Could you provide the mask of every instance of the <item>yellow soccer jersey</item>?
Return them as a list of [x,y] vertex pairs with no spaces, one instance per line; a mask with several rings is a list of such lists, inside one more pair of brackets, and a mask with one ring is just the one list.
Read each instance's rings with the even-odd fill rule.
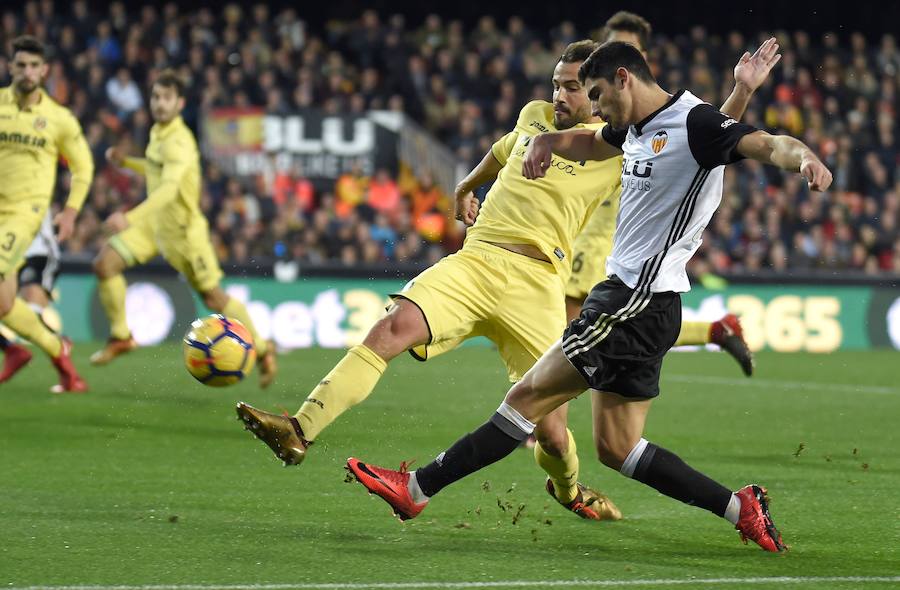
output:
[[28,202],[45,198],[48,205],[53,195],[56,179],[57,166],[60,154],[64,157],[72,174],[71,188],[66,205],[79,210],[84,202],[93,176],[94,166],[90,150],[79,123],[68,109],[55,102],[42,89],[40,102],[30,108],[22,109],[18,105],[13,87],[0,88],[0,202],[6,206],[19,202]]
[[143,159],[126,158],[125,166],[145,174],[147,183],[147,199],[127,215],[131,223],[150,217],[154,218],[154,225],[161,228],[186,226],[195,216],[202,216],[200,209],[200,156],[195,138],[180,116],[164,125],[157,123],[150,130],[150,140]]
[[[599,203],[608,196],[620,181],[621,160],[617,158],[604,161],[571,162],[555,155],[545,177],[535,180],[527,180],[522,174],[522,165],[528,144],[539,133],[555,131],[552,104],[544,101],[532,101],[521,110],[515,129],[493,145],[492,152],[495,158],[504,165],[484,201],[475,224],[468,230],[466,239],[504,243],[527,243],[538,247],[553,263],[562,280],[566,281],[570,273],[573,241]],[[578,125],[579,128],[599,129],[603,123]]]
[[[576,299],[584,299],[594,286],[606,279],[606,260],[612,250],[621,190],[617,185],[607,199],[598,206],[574,241],[573,245],[572,272],[566,288],[566,295]],[[621,158],[614,158],[620,162]]]

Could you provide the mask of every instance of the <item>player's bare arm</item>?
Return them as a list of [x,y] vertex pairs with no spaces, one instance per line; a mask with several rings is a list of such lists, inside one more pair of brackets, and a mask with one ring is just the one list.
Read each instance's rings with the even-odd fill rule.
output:
[[455,191],[455,216],[457,220],[462,221],[468,226],[473,225],[479,212],[479,202],[472,191],[485,184],[495,180],[503,166],[489,150],[480,162],[458,184]]
[[779,46],[776,39],[773,37],[766,40],[756,51],[752,56],[748,51],[744,53],[734,68],[735,87],[723,105],[720,110],[737,120],[741,119],[753,94],[764,82],[775,65],[780,61]]
[[593,160],[603,160],[621,155],[621,150],[610,144],[602,137],[601,130],[581,129],[574,129],[565,131],[541,134],[536,136],[530,143],[523,164],[523,176],[529,179],[534,179],[544,177],[550,165],[553,154],[572,161]]
[[737,144],[737,152],[746,157],[790,171],[799,172],[807,181],[810,190],[817,191],[826,191],[832,183],[832,174],[811,149],[802,142],[792,137],[781,135],[772,135],[762,131],[757,131],[744,136]]

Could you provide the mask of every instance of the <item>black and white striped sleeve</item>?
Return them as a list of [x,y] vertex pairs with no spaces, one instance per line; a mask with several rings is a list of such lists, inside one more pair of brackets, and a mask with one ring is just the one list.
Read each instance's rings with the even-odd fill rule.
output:
[[758,130],[753,126],[739,122],[708,104],[704,103],[693,107],[688,114],[686,122],[689,146],[695,160],[705,169],[711,169],[738,161],[744,158],[736,150],[736,146],[742,137]]

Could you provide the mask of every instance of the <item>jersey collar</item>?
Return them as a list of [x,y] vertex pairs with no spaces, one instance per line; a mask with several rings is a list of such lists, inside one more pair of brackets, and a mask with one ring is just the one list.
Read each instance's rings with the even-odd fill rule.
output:
[[671,106],[680,99],[685,90],[681,89],[671,96],[669,100],[665,104],[638,123],[633,125],[636,136],[640,136],[643,131],[643,127],[647,125],[652,119]]
[[18,103],[15,91],[12,85],[2,88],[5,98],[12,104],[21,111],[26,112],[35,112],[43,110],[43,107],[48,104],[49,96],[43,87],[37,88],[41,98],[37,103],[26,109],[21,108]]
[[179,127],[182,122],[182,118],[181,115],[178,115],[168,124],[164,127],[158,124],[159,123],[155,124],[156,129],[158,134],[161,139],[173,133],[175,129]]

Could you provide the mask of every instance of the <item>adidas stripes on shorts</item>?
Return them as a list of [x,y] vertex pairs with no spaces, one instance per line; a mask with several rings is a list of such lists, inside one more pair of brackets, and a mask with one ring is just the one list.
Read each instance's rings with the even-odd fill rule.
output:
[[580,316],[571,322],[564,333],[562,343],[564,354],[584,378],[590,388],[631,398],[653,398],[659,394],[659,380],[663,357],[676,341],[681,328],[681,297],[675,292],[652,293],[648,291],[631,289],[614,276],[594,286],[582,307]]

